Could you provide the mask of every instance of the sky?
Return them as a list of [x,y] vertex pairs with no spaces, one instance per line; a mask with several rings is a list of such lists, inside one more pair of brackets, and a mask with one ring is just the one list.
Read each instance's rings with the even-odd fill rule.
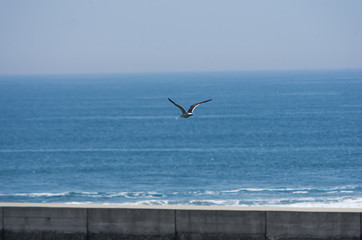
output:
[[75,74],[149,72],[242,71],[267,70],[280,70],[339,69],[362,68],[362,0],[302,0],[298,1],[290,0],[195,0],[174,1],[170,0],[60,0],[0,0],[0,74]]

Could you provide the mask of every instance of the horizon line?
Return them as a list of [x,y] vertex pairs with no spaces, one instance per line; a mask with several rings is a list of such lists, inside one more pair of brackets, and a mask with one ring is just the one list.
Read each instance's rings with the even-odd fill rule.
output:
[[107,72],[81,73],[0,73],[0,77],[5,77],[28,76],[87,76],[108,75],[137,75],[156,74],[154,75],[161,74],[194,74],[217,73],[248,73],[283,72],[307,72],[330,71],[362,71],[362,68],[305,68],[307,69],[301,68],[294,69],[267,69],[245,70],[208,70],[186,71],[146,71],[112,72]]

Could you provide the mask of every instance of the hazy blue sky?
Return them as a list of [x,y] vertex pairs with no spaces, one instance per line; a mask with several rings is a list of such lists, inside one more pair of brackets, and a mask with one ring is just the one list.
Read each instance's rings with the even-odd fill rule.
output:
[[201,0],[192,1],[152,0],[125,1],[119,0],[0,0],[0,74],[97,73],[143,72],[199,71],[294,69],[347,68],[362,68],[362,0],[303,0],[299,1],[287,0],[283,1]]

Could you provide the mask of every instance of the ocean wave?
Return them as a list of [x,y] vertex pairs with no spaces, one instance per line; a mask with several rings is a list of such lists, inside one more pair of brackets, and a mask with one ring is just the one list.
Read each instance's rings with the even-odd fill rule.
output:
[[292,188],[238,188],[240,189],[228,190],[220,191],[223,193],[236,193],[245,191],[246,192],[261,192],[265,191],[270,192],[274,191],[272,192],[278,191],[276,192],[293,191],[297,191],[308,190],[312,190],[309,188],[300,188],[302,189],[294,188],[296,189]]
[[46,121],[53,120],[72,121],[76,120],[80,121],[99,120],[119,120],[130,119],[134,120],[155,119],[172,119],[176,118],[174,116],[166,115],[162,115],[154,116],[150,115],[136,116],[129,115],[129,116],[79,116],[81,117],[74,116],[62,117],[64,116],[50,117],[45,117],[27,118],[23,120],[32,121]]
[[174,205],[169,203],[171,202],[168,200],[143,200],[141,201],[133,202],[129,202],[123,203],[120,205],[124,204],[122,205]]
[[168,152],[172,151],[183,152],[212,152],[217,151],[220,149],[212,148],[208,149],[198,148],[144,148],[140,149],[132,148],[98,148],[78,149],[74,149],[71,148],[67,149],[0,149],[0,153],[47,153],[68,152]]
[[113,198],[117,197],[132,198],[142,198],[140,197],[149,198],[156,198],[165,197],[165,195],[161,193],[152,191],[153,192],[71,192],[49,193],[0,193],[0,198],[1,196],[8,197],[19,197],[40,198],[66,197],[82,197],[103,198]]
[[[133,206],[142,205],[165,205],[200,206],[221,206],[250,207],[277,207],[316,208],[362,208],[362,197],[356,198],[343,197],[327,198],[315,198],[311,197],[309,198],[291,198],[269,199],[263,199],[259,198],[255,199],[243,199],[245,200],[235,199],[222,200],[216,199],[206,199],[202,200],[198,199],[186,200],[167,200],[169,199],[161,200],[154,200],[156,199],[148,200],[143,200],[132,202],[123,202],[101,203],[103,205],[135,205]],[[65,203],[69,204],[90,204],[95,202],[89,202],[85,201],[81,202],[74,201]]]
[[186,205],[195,205],[210,206],[214,205],[225,206],[238,206],[240,202],[238,202],[240,201],[235,199],[227,200],[216,200],[208,199],[206,200],[193,200],[189,201]]
[[[178,120],[180,118],[173,115],[160,115],[156,116],[148,115],[141,115],[137,116],[131,115],[128,116],[71,116],[63,117],[65,116],[46,117],[42,117],[26,118],[23,120],[30,121],[52,121],[56,120],[67,121],[81,121],[102,120],[142,120],[163,119],[174,119]],[[250,116],[246,114],[213,114],[211,115],[201,115],[197,117],[199,118],[245,118]]]
[[4,196],[25,197],[52,197],[65,196],[70,194],[70,192],[63,192],[59,193],[4,193],[0,194],[0,196]]
[[[291,203],[286,206],[290,207],[295,207],[320,208],[362,208],[362,198],[345,199],[341,198],[343,199],[328,199],[320,201],[302,201],[294,203]],[[274,206],[278,206],[280,205],[276,205]]]
[[270,206],[321,207],[325,206],[332,207],[362,207],[361,186],[347,185],[343,186],[312,188],[313,187],[295,188],[240,188],[232,190],[206,190],[174,191],[166,192],[158,191],[113,191],[107,192],[87,191],[71,192],[73,191],[57,192],[10,193],[0,193],[0,202],[50,202],[82,204],[88,204],[92,203],[103,204],[119,204],[142,205],[204,205],[227,206]]
[[327,192],[334,191],[338,191],[342,192],[347,190],[350,191],[359,187],[360,186],[351,185],[348,185],[344,186],[340,186],[328,188],[329,187],[311,188],[312,187],[304,188],[239,188],[237,189],[220,191],[220,192],[225,193],[230,193],[249,192],[264,192],[262,191],[269,192],[300,192],[319,191]]
[[106,193],[100,194],[100,196],[110,198],[116,197],[135,198],[143,198],[141,197],[148,198],[156,198],[165,197],[165,195],[161,193],[155,192],[112,192],[110,193]]
[[94,203],[90,201],[80,202],[74,201],[72,202],[65,202],[65,204],[80,205],[84,205],[90,204]]
[[[327,150],[340,149],[339,146],[322,147],[318,146],[306,146],[304,147],[241,147],[222,147],[200,148],[70,148],[48,149],[0,149],[0,153],[45,153],[82,152],[146,152],[208,152],[263,152],[267,153],[272,152],[285,152],[298,151],[296,152],[305,151],[323,151]],[[353,146],[351,147],[345,147],[345,150],[362,150],[362,146]]]
[[288,93],[281,94],[283,95],[288,96],[317,96],[334,95],[341,95],[341,93],[339,92],[292,92]]
[[301,193],[320,192],[329,194],[338,193],[354,193],[357,188],[360,188],[360,186],[354,185],[347,185],[345,186],[327,187],[311,188],[313,187],[295,188],[241,188],[229,190],[195,190],[182,192],[178,192],[164,193],[156,191],[149,191],[127,192],[123,191],[117,192],[92,192],[82,191],[76,192],[72,191],[62,192],[44,192],[22,193],[0,193],[0,196],[11,196],[18,197],[16,196],[27,197],[51,197],[74,196],[98,197],[109,198],[119,197],[132,198],[138,198],[142,197],[149,198],[160,198],[168,196],[192,196],[215,195],[221,195],[221,196],[229,194],[234,195],[235,193],[252,192],[259,193],[257,192],[281,193],[279,192],[294,193]]

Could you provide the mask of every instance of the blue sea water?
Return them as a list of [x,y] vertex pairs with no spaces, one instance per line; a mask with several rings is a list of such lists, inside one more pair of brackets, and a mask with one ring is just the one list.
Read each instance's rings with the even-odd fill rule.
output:
[[[155,204],[322,207],[362,207],[362,70],[343,71],[240,72],[89,75],[0,76],[0,202],[34,202],[124,204]],[[214,100],[196,108],[195,115],[187,119],[179,119],[180,111],[166,99],[171,99],[187,108],[193,103],[211,98]]]

